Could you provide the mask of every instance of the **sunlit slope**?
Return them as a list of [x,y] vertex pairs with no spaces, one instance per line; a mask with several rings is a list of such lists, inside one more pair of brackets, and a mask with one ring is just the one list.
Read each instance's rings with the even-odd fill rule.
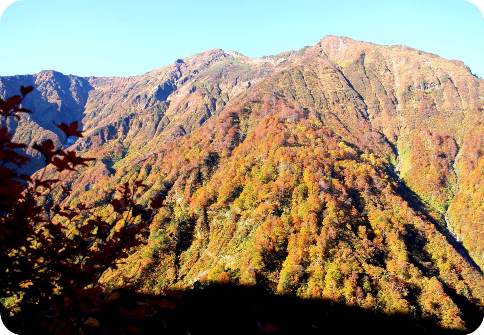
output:
[[136,284],[141,291],[155,292],[174,287],[190,287],[197,281],[225,281],[261,285],[274,292],[295,294],[305,297],[322,297],[386,312],[399,312],[436,319],[443,327],[463,327],[471,304],[484,304],[484,280],[479,268],[484,265],[482,237],[483,205],[482,183],[483,81],[475,77],[464,64],[401,46],[381,46],[330,35],[311,48],[260,59],[251,59],[238,54],[213,50],[135,78],[86,78],[91,88],[81,114],[87,136],[74,145],[99,160],[69,182],[75,192],[65,202],[83,200],[97,205],[101,213],[117,185],[128,180],[142,179],[149,187],[143,197],[146,202],[159,191],[169,194],[157,217],[147,245],[135,251],[117,271],[105,275],[103,280],[111,285]]

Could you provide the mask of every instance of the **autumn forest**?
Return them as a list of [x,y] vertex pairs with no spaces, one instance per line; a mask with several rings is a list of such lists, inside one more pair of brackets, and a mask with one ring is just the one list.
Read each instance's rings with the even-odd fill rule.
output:
[[482,323],[484,302],[483,185],[484,81],[471,73],[463,63],[403,46],[384,46],[329,35],[313,46],[269,57],[253,58],[215,48],[137,77],[80,77],[47,70],[34,75],[0,77],[0,309],[5,324],[17,334],[128,334],[151,333],[184,334],[226,333],[285,334],[359,330],[372,333],[413,332],[417,334],[467,334]]

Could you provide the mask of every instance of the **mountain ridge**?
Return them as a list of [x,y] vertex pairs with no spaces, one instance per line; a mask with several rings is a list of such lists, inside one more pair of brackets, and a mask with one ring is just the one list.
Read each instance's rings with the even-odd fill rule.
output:
[[[466,324],[459,298],[484,304],[482,227],[482,149],[484,84],[461,62],[453,61],[406,47],[378,45],[329,35],[314,46],[255,60],[216,48],[135,77],[79,78],[51,72],[28,80],[38,83],[36,95],[26,105],[47,118],[45,129],[34,118],[12,125],[16,138],[32,143],[50,135],[59,145],[63,142],[52,123],[71,117],[81,120],[85,136],[72,146],[99,161],[67,181],[74,191],[65,203],[75,203],[81,199],[98,205],[101,212],[117,184],[141,178],[149,187],[142,196],[145,201],[158,192],[168,193],[167,203],[159,213],[146,246],[132,253],[126,264],[103,278],[108,285],[120,285],[124,281],[134,281],[140,290],[148,292],[193,285],[197,281],[233,281],[245,284],[259,284],[274,292],[327,298],[386,311],[433,315],[443,327],[460,327]],[[0,76],[0,95],[5,96],[26,82]]]
[[[420,50],[420,49],[403,44],[383,44],[360,40],[355,39],[348,36],[327,34],[320,39],[317,44],[320,44],[325,41],[335,41],[335,40],[355,43],[359,43],[371,46],[395,48],[400,48],[406,50],[414,51],[420,54],[423,54],[462,64],[477,78],[480,78],[473,73],[469,66],[466,65],[463,61],[456,59],[446,58],[432,52]],[[87,79],[105,79],[124,78],[139,77],[149,73],[158,71],[170,66],[177,62],[177,59],[171,63],[147,71],[143,73],[131,75],[77,75],[74,73],[64,73],[54,69],[45,69],[33,74],[20,74],[4,76],[0,76],[4,78],[9,77],[13,77],[35,75],[45,72],[53,72],[67,76],[72,76]],[[227,50],[219,48],[208,49],[187,57],[183,59],[188,59],[212,52],[221,52],[232,56],[236,56],[254,61],[280,57],[286,54],[297,53],[313,46],[306,46],[302,48],[280,52],[270,55],[265,55],[254,57],[248,56],[236,50]]]

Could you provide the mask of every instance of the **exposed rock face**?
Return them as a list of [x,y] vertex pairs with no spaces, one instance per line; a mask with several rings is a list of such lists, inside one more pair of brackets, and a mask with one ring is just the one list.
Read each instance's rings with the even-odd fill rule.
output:
[[140,145],[155,135],[163,133],[164,137],[171,138],[177,135],[177,130],[182,127],[184,135],[197,128],[218,111],[232,98],[244,91],[250,85],[257,82],[273,70],[269,62],[254,63],[249,59],[242,56],[228,54],[221,50],[212,50],[184,60],[179,60],[172,65],[140,76],[124,78],[83,78],[71,75],[67,76],[54,71],[44,71],[34,75],[17,76],[0,78],[0,96],[9,96],[17,93],[19,85],[32,85],[36,87],[35,92],[26,100],[26,107],[36,112],[18,124],[12,123],[16,130],[16,139],[30,144],[44,137],[50,137],[62,142],[61,134],[53,123],[80,120],[87,135],[85,140],[78,144],[80,149],[97,148],[112,140],[127,141],[129,146],[136,144]]
[[178,285],[189,285],[196,280],[217,280],[221,275],[243,283],[261,283],[274,291],[289,292],[305,296],[321,296],[373,308],[437,318],[444,326],[461,327],[466,319],[462,299],[484,304],[484,281],[479,268],[484,266],[483,232],[483,136],[484,81],[475,77],[463,63],[401,46],[381,46],[330,35],[313,47],[255,60],[236,53],[212,50],[140,76],[124,78],[82,78],[46,71],[33,76],[0,77],[0,95],[11,95],[21,85],[35,84],[37,91],[28,102],[36,114],[14,126],[17,138],[30,143],[46,136],[58,136],[52,121],[81,119],[86,134],[75,146],[100,160],[79,177],[73,177],[74,192],[71,201],[81,198],[94,202],[109,194],[121,180],[141,178],[150,186],[143,198],[147,199],[167,185],[171,186],[166,207],[159,214],[159,224],[153,227],[149,244],[130,258],[129,264],[105,280],[133,277],[148,291]]
[[[62,134],[54,123],[66,122],[77,120],[83,121],[83,115],[89,92],[93,89],[86,79],[74,76],[66,76],[58,72],[52,71],[43,71],[35,75],[27,75],[8,77],[2,77],[0,80],[0,94],[2,97],[11,96],[18,93],[20,85],[31,85],[36,87],[36,89],[27,100],[26,107],[36,111],[36,112],[23,118],[18,123],[13,119],[9,126],[15,129],[15,140],[31,145],[35,142],[47,137],[59,142],[58,136]],[[27,168],[31,171],[35,170],[38,162],[33,161],[33,165]],[[61,143],[65,139],[60,139]]]

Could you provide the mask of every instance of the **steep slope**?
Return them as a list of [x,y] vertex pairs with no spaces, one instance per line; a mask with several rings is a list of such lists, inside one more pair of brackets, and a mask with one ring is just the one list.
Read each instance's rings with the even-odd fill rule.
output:
[[445,217],[449,228],[460,239],[480,266],[484,265],[481,224],[484,218],[482,203],[482,189],[479,185],[482,174],[482,129],[484,101],[484,82],[476,78],[462,62],[445,60],[439,57],[401,46],[382,48],[366,43],[358,43],[344,38],[328,37],[321,42],[321,48],[328,58],[335,62],[367,104],[369,119],[372,126],[383,134],[395,150],[396,158],[396,169],[399,175],[414,192],[441,217]]
[[164,207],[159,211],[147,245],[134,253],[114,273],[105,273],[104,282],[114,286],[135,283],[141,291],[155,292],[174,287],[189,287],[198,281],[226,281],[260,285],[274,292],[326,298],[391,313],[404,313],[431,319],[448,328],[474,327],[484,303],[484,279],[479,267],[484,265],[482,242],[482,133],[484,84],[461,63],[401,46],[382,46],[329,35],[312,48],[255,60],[216,49],[135,78],[85,78],[91,88],[81,117],[87,136],[75,145],[100,160],[69,181],[74,191],[69,201],[83,200],[98,205],[100,214],[119,183],[140,178],[149,186],[142,198],[147,201],[160,191],[169,193]]
[[219,110],[232,98],[254,83],[272,72],[273,64],[265,61],[256,63],[241,55],[220,50],[212,50],[183,60],[177,60],[173,65],[138,76],[125,78],[83,78],[71,75],[67,76],[54,71],[44,71],[34,75],[0,77],[0,97],[15,95],[21,85],[32,85],[36,87],[34,94],[26,99],[25,107],[36,110],[32,117],[26,116],[19,125],[14,120],[10,126],[15,130],[15,139],[30,144],[48,137],[61,144],[65,140],[55,124],[79,119],[87,137],[77,146],[78,151],[104,147],[116,144],[117,151],[126,152],[133,145],[133,151],[155,135],[168,139],[187,134],[198,127]]
[[[163,132],[169,137],[183,135],[198,127],[219,110],[233,97],[271,71],[266,63],[253,67],[247,66],[245,58],[228,54],[221,50],[212,50],[184,60],[178,60],[171,66],[150,72],[142,76],[129,78],[93,78],[89,80],[95,88],[87,104],[85,113],[86,129],[91,140],[82,144],[89,145],[96,142],[98,136],[101,144],[114,138],[138,141],[143,141]],[[112,133],[113,125],[126,122],[125,134]]]

